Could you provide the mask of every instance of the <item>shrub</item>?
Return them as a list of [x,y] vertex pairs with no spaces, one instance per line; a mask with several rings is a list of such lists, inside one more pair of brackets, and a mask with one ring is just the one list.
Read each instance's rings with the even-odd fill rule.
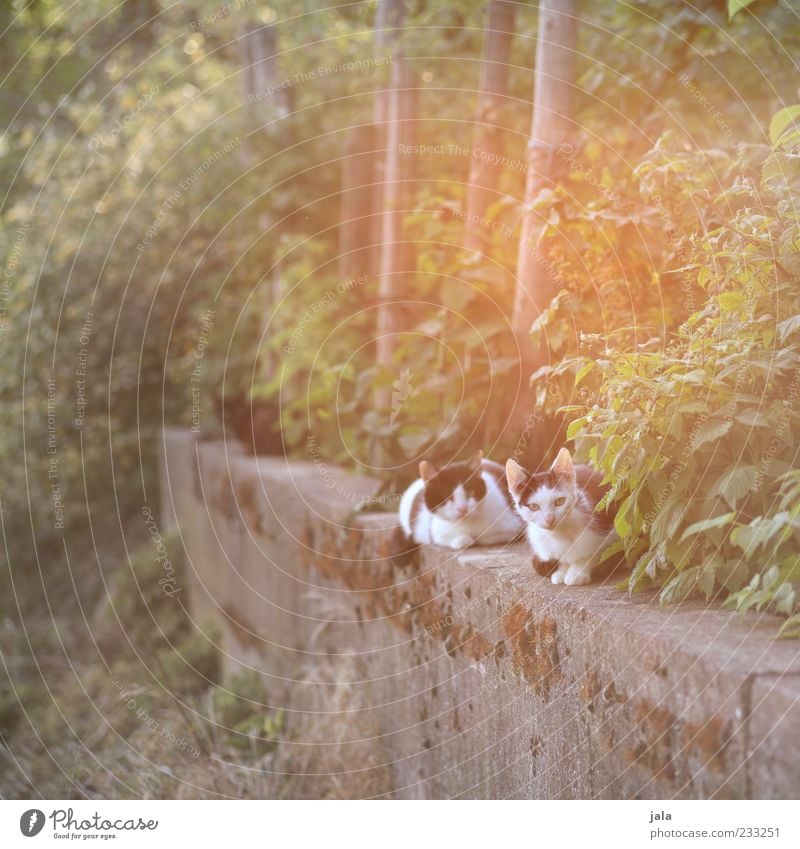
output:
[[[800,579],[800,475],[795,471],[800,410],[800,220],[795,203],[800,186],[800,130],[793,125],[800,106],[778,114],[771,125],[772,150],[757,147],[748,158],[722,169],[730,182],[716,197],[702,200],[709,209],[708,221],[720,217],[723,222],[692,238],[688,265],[673,272],[693,275],[704,300],[671,336],[623,346],[597,333],[583,336],[581,354],[567,360],[561,368],[573,371],[586,399],[568,409],[576,416],[568,429],[581,457],[593,461],[611,484],[609,499],[620,503],[616,523],[625,555],[633,568],[628,584],[631,590],[660,586],[662,602],[674,602],[694,594],[724,598],[738,610],[772,608],[784,614],[794,614],[798,606],[796,584]],[[671,174],[692,185],[695,159],[662,153],[657,167],[651,158],[648,180],[657,172],[667,181]],[[783,634],[800,634],[800,616],[795,615],[783,626]]]

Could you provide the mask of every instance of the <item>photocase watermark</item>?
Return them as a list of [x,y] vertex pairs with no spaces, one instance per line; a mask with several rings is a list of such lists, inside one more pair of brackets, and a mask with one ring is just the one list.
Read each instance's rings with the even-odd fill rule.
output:
[[280,81],[248,94],[247,100],[251,104],[271,97],[279,92],[289,89],[296,85],[314,81],[336,74],[344,72],[360,71],[391,64],[392,56],[381,56],[368,59],[359,60],[333,65],[319,67],[306,72],[299,72],[290,77],[286,77]]
[[512,459],[517,460],[523,455],[533,434],[534,427],[537,422],[541,423],[545,422],[545,416],[538,412],[534,412],[529,415],[526,421],[525,426],[518,439],[511,456]]
[[383,505],[398,502],[401,496],[396,493],[386,493],[375,496],[364,496],[363,494],[354,492],[337,480],[333,472],[323,458],[322,448],[313,434],[309,434],[306,440],[306,446],[313,461],[322,479],[325,488],[332,491],[352,504],[361,507],[371,505]]
[[46,425],[47,435],[46,439],[47,467],[47,475],[54,521],[54,527],[58,530],[64,530],[64,507],[62,496],[59,467],[56,419],[57,391],[55,377],[50,375],[47,382],[46,413]]
[[708,98],[703,93],[693,82],[686,73],[679,75],[678,80],[690,94],[693,99],[696,100],[711,117],[717,127],[723,134],[726,140],[730,141],[734,148],[739,147],[742,143],[741,139],[733,136],[733,131],[727,122],[722,112],[716,109],[715,104]]
[[88,146],[93,153],[97,153],[103,148],[115,143],[120,134],[138,118],[160,91],[158,84],[153,84],[150,89],[139,98],[134,106],[121,118],[115,119],[112,127],[109,131],[95,133],[89,141]]
[[6,262],[2,281],[0,283],[0,343],[5,333],[7,310],[11,283],[15,276],[20,261],[22,257],[22,250],[27,240],[30,224],[25,222],[18,227],[12,247]]
[[134,818],[109,820],[104,818],[96,811],[90,818],[76,819],[72,808],[64,809],[56,808],[46,817],[41,809],[29,809],[21,815],[19,825],[21,833],[27,837],[33,837],[39,834],[44,827],[47,819],[51,820],[53,838],[76,840],[99,839],[103,840],[116,839],[116,831],[155,830],[158,826],[158,820],[144,820],[140,817]]
[[529,167],[525,162],[517,158],[505,156],[501,154],[479,148],[463,147],[455,143],[441,143],[437,144],[398,144],[398,151],[399,155],[442,155],[457,156],[479,160],[491,165],[496,165],[511,171],[515,171],[527,174]]
[[[452,210],[452,216],[462,221],[472,224],[476,224],[494,232],[499,231],[503,237],[516,241],[520,241],[520,235],[512,228],[500,221],[456,210]],[[529,244],[525,246],[526,252],[535,257],[537,261],[554,283],[558,291],[565,288],[566,282],[557,270],[553,262],[546,257],[538,247]]]
[[215,24],[225,19],[233,12],[242,8],[251,7],[255,5],[256,0],[236,0],[236,2],[226,4],[213,11],[206,14],[190,22],[190,28],[192,32],[196,32],[204,28]]
[[36,836],[43,829],[46,819],[44,813],[38,809],[29,809],[22,814],[20,818],[20,830],[23,835],[30,837]]
[[[657,194],[652,198],[657,214],[663,225],[672,249],[678,257],[681,267],[689,265],[689,259],[682,233],[669,212],[661,196]],[[688,269],[681,272],[680,277],[680,287],[684,297],[684,309],[690,314],[695,312],[696,304],[694,293],[697,274]]]
[[485,598],[475,598],[455,609],[450,613],[436,621],[425,625],[425,633],[431,636],[435,636],[454,626],[456,622],[462,620],[466,617],[474,610],[485,603]]
[[584,165],[578,160],[578,149],[570,143],[562,143],[557,149],[556,154],[567,162],[573,170],[579,174],[583,179],[591,185],[607,200],[615,205],[621,212],[626,213],[631,210],[631,204],[623,199],[619,194],[603,184],[594,173],[592,168]]
[[390,425],[394,425],[406,402],[413,392],[413,386],[410,379],[411,375],[410,369],[403,369],[398,379],[393,384],[393,390],[391,400]]
[[755,478],[750,490],[752,494],[757,492],[763,483],[764,479],[768,475],[775,457],[784,442],[784,437],[788,430],[798,397],[800,393],[800,369],[796,369],[789,386],[787,396],[783,401],[784,409],[774,436],[764,452]]
[[323,295],[315,300],[303,314],[292,332],[288,341],[283,347],[284,353],[291,354],[302,337],[307,326],[320,311],[334,302],[342,294],[362,285],[369,279],[369,275],[366,274],[341,282],[333,289],[329,290]]
[[137,252],[143,253],[152,240],[158,233],[168,214],[184,195],[212,166],[222,159],[241,144],[241,138],[237,135],[233,140],[222,146],[192,171],[190,175],[180,182],[176,188],[162,204],[155,218],[148,228],[142,241],[137,244]]
[[136,712],[137,718],[141,721],[164,741],[186,752],[196,759],[200,756],[199,749],[186,741],[183,737],[179,737],[164,727],[143,707],[139,706],[133,693],[121,682],[113,679],[112,683],[121,700],[129,710]]
[[142,506],[142,512],[147,528],[151,535],[152,542],[156,549],[156,557],[155,562],[160,563],[164,573],[164,577],[160,578],[158,582],[166,596],[172,597],[181,592],[181,588],[177,585],[174,568],[169,557],[161,536],[158,525],[149,507]]
[[78,352],[78,362],[75,372],[76,378],[76,416],[74,423],[76,427],[81,428],[85,425],[85,418],[87,405],[86,382],[89,351],[88,347],[91,337],[94,317],[92,311],[87,311],[84,318],[84,323],[80,331],[79,342],[81,346]]
[[201,397],[202,376],[205,351],[208,344],[208,338],[214,327],[214,317],[215,311],[208,307],[201,316],[200,325],[201,332],[194,350],[194,362],[190,378],[191,406],[191,415],[192,419],[191,432],[196,433],[200,431],[201,427],[200,422],[202,410],[200,395]]

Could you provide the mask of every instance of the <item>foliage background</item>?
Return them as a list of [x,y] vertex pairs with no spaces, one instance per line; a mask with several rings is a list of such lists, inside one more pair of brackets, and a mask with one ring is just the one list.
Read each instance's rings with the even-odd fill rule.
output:
[[[726,4],[600,3],[581,27],[576,137],[558,196],[542,196],[526,214],[522,167],[503,168],[487,228],[492,247],[487,258],[461,248],[468,155],[414,156],[415,210],[406,217],[408,237],[416,243],[416,272],[408,282],[417,304],[409,312],[395,370],[376,369],[368,344],[375,318],[375,280],[350,289],[311,321],[289,357],[282,351],[310,305],[342,282],[337,267],[340,171],[349,127],[373,119],[375,91],[386,82],[389,64],[375,64],[374,3],[340,4],[321,15],[314,4],[231,4],[228,15],[213,3],[140,2],[114,5],[90,1],[66,11],[57,3],[4,5],[3,172],[6,186],[2,233],[7,263],[13,264],[2,342],[5,362],[0,385],[5,486],[27,497],[2,499],[11,558],[59,550],[47,456],[47,387],[54,379],[58,472],[67,525],[113,502],[120,516],[150,498],[155,440],[163,421],[191,425],[191,375],[206,309],[215,313],[202,368],[202,427],[212,433],[223,397],[230,411],[253,395],[270,403],[267,425],[279,447],[303,453],[310,432],[331,460],[370,466],[378,443],[401,468],[426,451],[446,458],[479,446],[502,458],[519,440],[495,411],[520,389],[509,323],[521,216],[536,213],[551,221],[541,244],[565,290],[546,337],[555,363],[574,351],[579,330],[611,333],[624,326],[665,339],[687,315],[686,296],[662,275],[685,264],[691,235],[712,227],[729,209],[710,203],[728,184],[724,151],[763,143],[771,114],[795,99],[798,28],[791,8],[766,2],[728,22]],[[429,4],[409,3],[403,45],[419,76],[417,137],[448,149],[469,139],[480,65],[483,9],[472,3]],[[508,162],[523,164],[529,121],[536,8],[522,5],[517,12],[506,109],[494,120]],[[289,80],[287,102],[259,101],[256,122],[242,93],[242,59],[238,36],[245,21],[277,27],[280,80]],[[374,387],[393,383],[407,364],[414,388],[395,424],[373,404]],[[75,428],[77,358],[87,311],[93,314],[87,365],[85,426]],[[675,152],[670,186],[644,170],[666,145]],[[571,388],[562,385],[545,409],[571,402]],[[359,70],[318,73],[358,59],[371,64]],[[91,487],[82,480],[87,463],[93,470]]]
[[[569,148],[557,153],[561,184],[525,207],[523,168],[530,118],[537,11],[534,3],[518,5],[506,104],[492,120],[507,161],[487,212],[485,256],[463,249],[463,215],[470,157],[448,151],[471,143],[483,42],[483,7],[467,0],[408,2],[402,44],[418,78],[418,139],[449,152],[414,157],[414,199],[403,223],[415,250],[403,336],[392,369],[376,367],[372,348],[377,292],[374,277],[339,293],[339,191],[349,128],[374,120],[375,94],[387,81],[390,65],[376,63],[375,2],[337,3],[323,10],[313,0],[233,3],[222,17],[220,0],[55,2],[0,2],[0,176],[0,246],[5,270],[0,293],[0,513],[3,535],[0,612],[14,628],[47,612],[83,620],[144,535],[140,508],[154,503],[158,432],[165,423],[192,426],[192,401],[200,397],[199,425],[207,436],[257,425],[272,449],[307,457],[309,436],[327,459],[384,475],[389,486],[403,486],[421,453],[443,461],[478,447],[500,460],[519,449],[521,434],[507,426],[507,409],[526,384],[510,325],[521,219],[536,214],[546,225],[536,246],[558,280],[559,294],[532,331],[546,342],[550,362],[533,376],[537,416],[566,416],[578,454],[604,470],[621,509],[618,524],[634,590],[659,586],[666,602],[694,594],[788,614],[784,634],[797,633],[799,487],[796,459],[798,346],[798,102],[800,25],[795,3],[759,0],[731,18],[724,0],[693,4],[663,0],[590,4],[579,31],[577,127]],[[243,95],[243,23],[276,27],[279,80],[290,80],[285,98],[263,98],[254,110]],[[392,385],[407,369],[410,389],[399,416],[374,406],[374,389]],[[534,438],[523,449],[544,463],[557,448]],[[306,323],[308,305],[338,293]],[[334,70],[361,59],[361,70]],[[378,447],[387,461],[373,468]]]

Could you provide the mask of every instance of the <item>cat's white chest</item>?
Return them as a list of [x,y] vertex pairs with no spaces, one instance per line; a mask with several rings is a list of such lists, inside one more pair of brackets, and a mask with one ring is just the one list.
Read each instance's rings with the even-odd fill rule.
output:
[[545,561],[562,559],[567,551],[571,541],[555,532],[546,530],[533,523],[529,523],[526,528],[527,537],[533,553],[541,560]]
[[528,523],[526,530],[528,540],[534,554],[543,561],[556,560],[568,563],[587,563],[592,561],[607,542],[607,535],[595,531],[589,526],[576,528],[568,526],[563,529],[548,530],[540,527],[534,523]]

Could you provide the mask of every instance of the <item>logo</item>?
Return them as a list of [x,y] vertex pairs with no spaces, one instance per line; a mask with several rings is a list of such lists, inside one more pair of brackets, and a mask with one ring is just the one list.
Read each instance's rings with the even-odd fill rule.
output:
[[20,829],[23,835],[30,837],[36,836],[43,829],[45,822],[45,815],[41,810],[35,809],[31,809],[22,814],[20,821]]

